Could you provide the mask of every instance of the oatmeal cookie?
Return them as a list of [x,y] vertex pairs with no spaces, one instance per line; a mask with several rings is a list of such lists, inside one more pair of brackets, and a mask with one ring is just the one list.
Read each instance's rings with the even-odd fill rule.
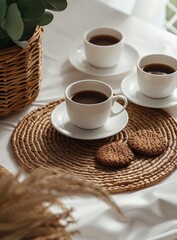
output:
[[128,136],[128,140],[127,142],[132,151],[137,152],[137,153],[149,156],[155,156],[159,155],[165,151],[166,147],[166,143],[165,139],[162,134],[156,132],[151,130],[139,130],[137,131],[132,133]]
[[111,142],[113,143],[110,143],[100,146],[96,152],[96,158],[99,163],[103,165],[111,167],[115,167],[122,166],[127,164],[133,159],[134,155],[133,153],[126,143],[115,142]]

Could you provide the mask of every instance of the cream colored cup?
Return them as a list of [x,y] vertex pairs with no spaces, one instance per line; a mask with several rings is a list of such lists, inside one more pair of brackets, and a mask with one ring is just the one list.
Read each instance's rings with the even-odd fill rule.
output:
[[[110,116],[120,114],[127,106],[128,102],[125,96],[121,95],[113,95],[113,89],[107,84],[101,81],[89,79],[87,80],[81,80],[73,83],[68,86],[65,91],[66,109],[71,122],[78,127],[86,129],[94,129],[103,126]],[[97,91],[103,93],[108,98],[104,101],[99,103],[93,104],[91,104],[79,103],[72,100],[73,95],[74,95],[79,92],[84,91],[89,91]],[[112,108],[116,100],[117,100],[119,99],[123,100],[124,104],[121,110],[117,112],[113,112]]]
[[[102,68],[108,68],[116,66],[119,62],[122,54],[124,45],[124,41],[123,34],[118,30],[113,28],[105,27],[99,27],[101,28],[97,28],[89,30],[84,34],[84,46],[85,54],[87,62],[95,67]],[[112,44],[108,45],[99,45],[95,43],[90,42],[95,36],[104,38],[108,37],[108,43],[109,41],[109,37],[112,37],[118,40],[118,41],[114,43],[114,44],[110,42]]]
[[[177,59],[167,55],[161,54],[153,54],[151,55],[147,55],[143,57],[138,61],[137,66],[137,79],[140,90],[143,94],[149,97],[154,98],[162,98],[170,96],[175,89],[177,84]],[[150,64],[162,64],[170,67],[174,69],[174,71],[173,72],[162,75],[158,73],[151,72],[146,72],[144,69],[145,65],[146,66]]]

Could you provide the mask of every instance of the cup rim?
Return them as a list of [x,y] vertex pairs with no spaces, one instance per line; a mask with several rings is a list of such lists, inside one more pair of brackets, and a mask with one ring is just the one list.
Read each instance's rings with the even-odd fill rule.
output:
[[[112,27],[104,26],[106,27],[102,26],[104,27],[100,27],[92,28],[88,29],[84,34],[84,37],[83,38],[86,43],[92,46],[94,46],[98,48],[108,48],[118,45],[122,44],[124,41],[124,36],[122,32],[118,29]],[[114,31],[120,34],[120,38],[121,37],[117,43],[109,45],[100,45],[94,44],[90,42],[89,41],[87,38],[88,34],[94,31],[98,31],[98,30],[102,31],[103,30],[109,30]],[[96,35],[95,33],[94,35]],[[106,33],[105,34],[106,36]]]
[[[71,102],[77,105],[82,106],[94,106],[103,104],[110,100],[111,97],[112,99],[113,94],[113,90],[111,86],[108,84],[99,80],[93,79],[85,79],[83,80],[79,80],[72,83],[67,86],[65,90],[65,98],[66,98]],[[79,103],[72,100],[71,97],[69,97],[67,93],[70,87],[71,88],[73,85],[78,84],[83,82],[96,82],[104,85],[108,87],[109,87],[109,88],[111,92],[110,96],[104,101],[99,103],[91,104],[89,104]],[[86,89],[84,90],[88,90],[90,89]],[[95,91],[97,91],[96,89]]]
[[[177,67],[175,71],[166,75],[155,74],[147,72],[142,69],[142,67],[140,67],[140,62],[145,59],[147,58],[154,57],[162,57],[160,56],[166,57],[172,59],[172,60],[177,62],[177,59],[175,57],[165,54],[150,54],[146,55],[142,56],[144,57],[139,58],[139,61],[138,59],[136,66],[137,64],[137,69],[143,73],[144,73],[151,76],[157,77],[161,76],[160,77],[170,76],[177,73]],[[168,62],[166,65],[170,66],[169,65]]]

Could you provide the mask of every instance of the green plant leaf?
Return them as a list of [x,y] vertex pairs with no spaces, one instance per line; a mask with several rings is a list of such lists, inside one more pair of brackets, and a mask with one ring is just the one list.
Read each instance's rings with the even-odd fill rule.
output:
[[6,32],[3,28],[0,28],[0,39],[8,38],[8,36]]
[[6,32],[6,17],[4,17],[1,24],[1,26]]
[[19,1],[17,0],[6,0],[6,2],[8,6],[12,4],[13,3],[17,3]]
[[34,32],[36,27],[36,23],[34,22],[28,21],[24,21],[24,31],[21,39],[19,40],[22,41],[27,40],[31,37]]
[[19,0],[18,3],[18,7],[21,13],[23,19],[25,20],[32,21],[36,20],[42,16],[44,14],[46,6],[44,0]]
[[8,34],[11,38],[15,40],[19,40],[21,37],[23,33],[24,28],[24,24],[19,10],[16,3],[12,3],[7,9],[6,20],[6,30]]
[[0,39],[0,49],[4,49],[12,46],[13,44],[13,43],[10,38],[3,38],[5,39]]
[[52,23],[52,21],[54,17],[52,13],[47,11],[36,21],[37,26],[38,25],[43,26],[48,25],[51,21]]
[[47,2],[45,2],[46,6],[47,9],[52,11],[56,11],[56,8]]
[[66,9],[67,7],[67,1],[65,0],[45,0],[47,9],[55,11],[62,11]]
[[3,18],[4,18],[6,11],[7,6],[6,5],[6,0],[0,0],[0,26],[1,26]]
[[13,40],[14,43],[22,48],[27,48],[29,44],[28,41],[21,41]]

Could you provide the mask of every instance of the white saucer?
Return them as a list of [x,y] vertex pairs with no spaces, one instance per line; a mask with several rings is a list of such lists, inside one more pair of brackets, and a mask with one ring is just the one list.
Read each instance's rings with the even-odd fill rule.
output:
[[[52,113],[51,117],[51,121],[55,129],[64,135],[74,138],[78,139],[89,140],[99,139],[108,137],[113,135],[119,132],[127,125],[128,121],[128,115],[126,110],[115,116],[108,119],[104,126],[96,129],[91,130],[87,130],[83,129],[77,127],[71,123],[67,114],[65,102],[63,102],[56,107]],[[113,108],[116,111],[123,107],[120,104],[116,103],[115,104]]]
[[78,46],[77,48],[72,51],[71,52],[69,56],[70,63],[77,69],[84,73],[96,76],[107,76],[124,75],[127,73],[128,73],[134,68],[139,57],[139,55],[136,49],[135,49],[131,46],[127,44],[125,44],[124,49],[120,62],[117,66],[110,68],[105,68],[107,69],[101,68],[97,68],[91,65],[87,62],[85,58],[84,47],[83,45]]
[[126,96],[128,100],[138,105],[145,106],[143,107],[158,108],[163,108],[170,107],[176,105],[177,105],[177,88],[174,90],[172,94],[168,97],[159,99],[152,98],[145,96],[140,90],[137,81],[136,75],[135,73],[130,75],[123,80],[121,84],[121,89],[122,93]]

